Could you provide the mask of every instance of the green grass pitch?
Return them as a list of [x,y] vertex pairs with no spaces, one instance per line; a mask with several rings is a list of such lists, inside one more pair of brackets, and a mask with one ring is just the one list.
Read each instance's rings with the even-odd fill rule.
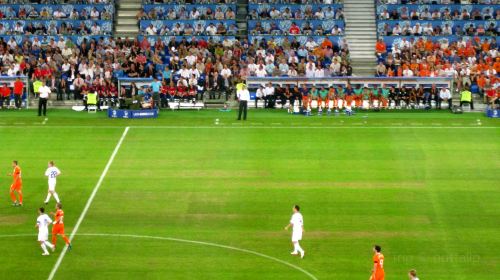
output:
[[[51,109],[46,123],[32,111],[0,112],[0,183],[2,196],[0,208],[0,279],[47,279],[61,252],[63,241],[59,238],[56,252],[44,258],[36,241],[36,211],[46,196],[47,182],[43,174],[48,160],[54,160],[63,173],[58,180],[57,190],[64,204],[66,232],[70,234],[125,128],[130,128],[73,241],[74,249],[64,256],[53,279],[368,279],[371,268],[372,244],[380,244],[385,257],[386,280],[406,279],[408,269],[416,268],[422,279],[497,279],[500,272],[500,182],[500,122],[475,113],[453,115],[447,112],[380,112],[360,113],[354,116],[293,116],[279,111],[250,111],[248,122],[236,122],[235,112],[202,111],[198,112],[163,112],[157,120],[110,120],[103,113],[91,114]],[[301,243],[306,252],[304,259],[291,256],[290,232],[282,230],[290,218],[292,205],[298,203],[302,208],[306,231]],[[23,173],[25,204],[23,208],[12,208],[8,194],[11,178],[6,176],[14,159],[19,160]]]

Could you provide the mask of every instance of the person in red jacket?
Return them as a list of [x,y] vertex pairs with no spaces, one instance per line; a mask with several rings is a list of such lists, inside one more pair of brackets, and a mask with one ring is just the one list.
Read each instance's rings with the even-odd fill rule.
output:
[[1,108],[5,107],[8,108],[10,104],[10,97],[11,91],[7,84],[8,83],[4,83],[2,87],[0,89],[1,102],[0,107]]
[[14,86],[13,91],[15,99],[15,105],[17,109],[21,109],[22,104],[22,100],[24,85],[20,78],[17,78],[15,82],[14,81]]

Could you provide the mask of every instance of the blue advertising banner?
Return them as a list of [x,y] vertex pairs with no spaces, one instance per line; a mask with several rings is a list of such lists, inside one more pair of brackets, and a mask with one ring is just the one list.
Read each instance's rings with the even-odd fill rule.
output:
[[484,27],[485,30],[491,26],[495,28],[499,25],[500,21],[492,20],[485,21],[483,20],[470,21],[466,20],[451,20],[447,21],[439,20],[379,20],[377,24],[377,29],[379,33],[383,32],[386,24],[392,30],[398,24],[401,28],[408,27],[412,28],[418,24],[420,25],[422,29],[430,24],[433,28],[437,27],[441,27],[441,29],[445,29],[445,27],[451,28],[455,35],[457,28],[466,32],[467,28],[471,27],[477,28],[480,26]]
[[377,14],[379,15],[386,10],[390,13],[395,10],[400,14],[405,12],[409,13],[412,11],[417,11],[419,14],[427,10],[432,13],[434,11],[438,11],[442,14],[447,10],[452,14],[456,11],[461,13],[464,9],[470,14],[472,11],[477,10],[481,12],[482,16],[489,15],[494,16],[496,11],[500,9],[500,5],[480,5],[476,4],[472,5],[450,4],[446,5],[430,5],[408,4],[403,5],[394,4],[390,4],[386,5],[377,5]]
[[[34,4],[0,4],[0,10],[4,15],[5,19],[15,19],[21,9],[25,9],[28,19],[31,12],[36,11],[39,15],[42,11],[46,11],[51,18],[53,16],[53,12],[59,9],[68,17],[73,10],[76,10],[80,15],[84,9],[87,14],[90,20],[90,13],[94,8],[102,14],[102,12],[108,12],[113,18],[115,9],[114,10],[114,5],[106,4],[94,4],[90,5],[86,4],[62,4],[56,5]],[[37,17],[32,19],[39,19],[38,15]]]
[[202,16],[209,8],[212,12],[212,16],[219,8],[224,14],[229,8],[236,13],[236,4],[203,4],[189,5],[167,4],[149,4],[147,5],[143,5],[143,8],[146,13],[148,13],[152,10],[155,10],[156,14],[159,19],[167,19],[167,13],[171,10],[175,11],[177,16],[181,18],[185,15],[189,20],[189,12],[196,8],[196,9]]
[[152,118],[157,118],[159,113],[158,109],[136,110],[130,110],[112,109],[108,109],[108,117],[111,118],[131,119]]
[[301,45],[305,45],[308,41],[308,40],[313,39],[319,46],[326,39],[332,42],[333,45],[340,46],[342,45],[343,36],[317,36],[295,35],[248,35],[249,42],[253,43],[256,39],[258,43],[263,40],[269,41],[272,40],[278,45],[282,45],[286,37],[290,43],[295,40],[301,44]]
[[338,9],[343,8],[343,4],[330,4],[332,5],[324,4],[249,4],[249,12],[252,12],[254,10],[258,13],[265,11],[270,11],[274,8],[282,13],[288,9],[291,13],[296,13],[299,9],[302,13],[306,11],[312,11],[314,12],[320,9],[324,12],[327,12],[331,7],[331,10],[335,11]]
[[491,106],[488,106],[486,109],[486,116],[490,118],[500,118],[500,109],[491,108]]
[[14,29],[16,25],[20,25],[26,33],[26,28],[31,24],[34,28],[41,27],[45,27],[47,34],[52,35],[57,35],[57,30],[61,25],[65,25],[67,27],[71,27],[73,34],[77,35],[79,26],[82,24],[87,30],[89,36],[91,27],[95,24],[100,27],[101,33],[106,34],[111,34],[113,29],[113,25],[111,20],[2,20],[0,23],[3,24],[4,29],[10,33],[14,33]]
[[221,42],[227,39],[231,41],[235,41],[237,39],[233,36],[197,36],[162,36],[158,35],[154,36],[149,36],[138,35],[137,37],[139,41],[142,41],[145,36],[149,42],[153,47],[155,43],[159,38],[164,44],[167,44],[173,40],[177,42],[179,42],[185,39],[187,42],[191,42],[194,40],[202,40],[208,42],[210,41],[215,42]]
[[180,28],[184,29],[187,24],[194,28],[200,24],[204,31],[211,23],[216,26],[221,23],[227,28],[231,25],[236,25],[236,20],[140,20],[140,29],[145,30],[151,23],[159,32],[164,26],[171,30],[175,25],[179,24]]
[[500,44],[500,36],[444,36],[381,36],[378,38],[382,38],[388,47],[390,47],[394,44],[401,44],[404,37],[409,42],[412,38],[417,41],[419,38],[430,39],[434,42],[441,42],[446,41],[444,42],[452,43],[457,41],[461,39],[465,42],[472,40],[477,37],[483,42],[486,38],[491,42],[492,39],[495,39],[498,47],[498,44]]
[[317,26],[321,26],[325,33],[329,34],[336,25],[344,31],[344,20],[248,20],[248,27],[249,33],[252,33],[258,23],[266,30],[272,30],[272,24],[275,24],[278,29],[282,32],[288,32],[294,22],[302,31],[307,24],[312,28],[313,32]]
[[74,35],[56,35],[52,36],[42,35],[0,35],[0,38],[6,42],[13,38],[19,46],[26,40],[33,41],[35,37],[41,42],[42,48],[44,45],[48,45],[53,38],[57,43],[61,37],[65,40],[69,40],[75,44],[80,45],[85,39],[89,42],[93,40],[96,42],[98,42],[103,39],[104,43],[109,42],[110,36],[106,35],[94,35],[90,36]]

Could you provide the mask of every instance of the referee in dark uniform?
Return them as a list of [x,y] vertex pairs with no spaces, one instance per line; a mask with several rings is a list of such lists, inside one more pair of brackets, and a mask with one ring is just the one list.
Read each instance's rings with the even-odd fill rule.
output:
[[250,95],[246,85],[244,84],[243,84],[240,89],[237,90],[237,96],[239,103],[239,107],[238,120],[241,120],[241,116],[243,112],[243,120],[246,120],[247,116],[248,101],[250,100]]

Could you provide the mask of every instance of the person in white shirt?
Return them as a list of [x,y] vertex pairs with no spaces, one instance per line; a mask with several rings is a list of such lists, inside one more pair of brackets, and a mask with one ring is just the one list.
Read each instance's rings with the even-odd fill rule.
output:
[[217,29],[213,23],[211,23],[206,29],[206,34],[209,35],[213,36],[216,35],[217,31]]
[[271,99],[274,97],[275,89],[270,81],[265,87],[263,93],[264,91],[264,96],[265,108],[270,108]]
[[42,206],[38,211],[39,215],[35,227],[38,228],[38,240],[43,251],[43,256],[45,256],[49,255],[49,251],[48,253],[47,248],[48,247],[53,251],[55,250],[55,246],[48,241],[48,236],[49,232],[48,227],[52,222],[52,220],[46,213],[45,215],[45,210]]
[[415,269],[411,269],[408,274],[409,278],[409,280],[419,280],[418,276],[417,278],[417,273]]
[[242,120],[241,119],[242,112],[243,114],[243,120],[246,120],[247,116],[248,102],[250,99],[250,95],[246,85],[244,83],[241,88],[242,89],[237,90],[237,96],[239,103],[239,104],[238,120]]
[[101,33],[101,29],[100,26],[95,23],[94,24],[91,28],[91,34],[94,35],[98,35]]
[[437,109],[441,109],[441,104],[442,102],[446,102],[448,103],[448,107],[450,110],[452,106],[452,102],[450,90],[444,87],[442,87],[439,93],[439,97],[437,98],[436,99],[436,107]]
[[51,91],[50,87],[46,86],[45,81],[42,81],[42,85],[39,89],[39,101],[38,112],[38,116],[41,116],[42,112],[42,108],[43,110],[43,115],[46,116],[46,113],[47,101],[51,92]]
[[288,230],[291,226],[292,228],[292,242],[294,247],[294,251],[290,253],[293,255],[298,255],[300,252],[300,257],[303,258],[305,254],[305,252],[301,247],[299,243],[300,240],[302,240],[302,236],[304,231],[304,226],[303,217],[301,213],[300,214],[300,209],[299,205],[294,205],[293,210],[293,214],[291,218],[290,222],[285,228],[285,230]]
[[263,100],[264,94],[264,87],[263,85],[259,85],[261,86],[256,90],[255,105],[256,110],[258,107],[258,100]]
[[61,171],[55,166],[53,161],[48,162],[48,167],[44,175],[48,177],[48,193],[46,199],[44,203],[47,205],[52,195],[53,195],[57,203],[60,203],[60,200],[55,190],[56,186],[57,177],[61,174]]
[[153,26],[153,24],[150,24],[145,30],[146,34],[149,35],[155,35],[157,34],[157,30],[156,27]]

